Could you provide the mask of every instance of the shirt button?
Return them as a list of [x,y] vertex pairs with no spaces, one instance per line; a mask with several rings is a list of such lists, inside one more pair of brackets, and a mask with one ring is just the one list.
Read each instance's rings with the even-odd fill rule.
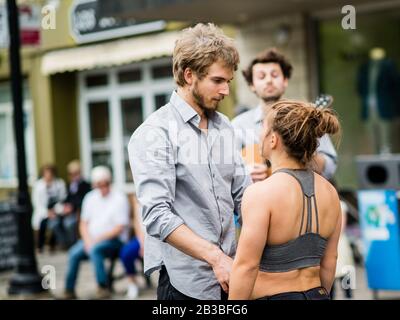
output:
[[217,198],[218,201],[220,197],[219,196],[215,197]]

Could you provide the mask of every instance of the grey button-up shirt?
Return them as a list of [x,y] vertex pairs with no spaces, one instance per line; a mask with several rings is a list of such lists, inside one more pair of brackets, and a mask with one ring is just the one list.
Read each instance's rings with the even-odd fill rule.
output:
[[[262,108],[259,104],[259,106],[243,113],[232,120],[232,124],[235,130],[236,138],[236,147],[240,150],[248,145],[255,144],[259,144],[259,139],[262,128],[262,122],[264,117]],[[332,178],[337,168],[337,154],[329,136],[325,135],[320,138],[317,152],[322,154],[325,159],[325,166],[322,175],[328,179]]]
[[199,299],[220,299],[221,289],[212,269],[206,262],[195,259],[164,242],[168,235],[183,223],[199,236],[220,247],[223,252],[233,258],[236,250],[234,212],[240,214],[241,201],[244,190],[251,183],[240,154],[235,147],[234,131],[228,118],[217,112],[208,120],[208,133],[206,134],[199,129],[200,117],[177,93],[173,92],[170,102],[151,115],[133,134],[128,147],[130,163],[134,179],[137,197],[142,209],[142,218],[148,235],[145,241],[145,267],[147,271],[165,264],[172,285],[183,294]]

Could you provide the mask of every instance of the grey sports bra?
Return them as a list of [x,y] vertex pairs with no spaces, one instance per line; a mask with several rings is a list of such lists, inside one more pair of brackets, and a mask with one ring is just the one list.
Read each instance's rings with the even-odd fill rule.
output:
[[[263,252],[260,263],[260,270],[267,272],[284,272],[314,266],[319,266],[322,255],[323,256],[327,243],[327,239],[323,238],[319,233],[318,213],[315,196],[314,185],[314,174],[312,170],[286,169],[282,169],[273,173],[283,172],[292,176],[298,181],[301,186],[303,194],[303,209],[299,236],[295,239],[283,244],[277,245],[266,245]],[[312,233],[312,204],[315,208],[315,213],[316,233]],[[302,232],[305,214],[305,202],[307,202],[307,214],[306,229],[304,235]]]

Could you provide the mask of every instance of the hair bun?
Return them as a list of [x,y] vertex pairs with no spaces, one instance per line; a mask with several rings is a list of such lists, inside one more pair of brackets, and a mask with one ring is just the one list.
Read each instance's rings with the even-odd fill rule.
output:
[[317,137],[321,137],[325,134],[335,134],[339,131],[340,125],[339,126],[339,121],[333,110],[329,108],[320,109],[319,107],[314,109],[314,117],[317,122],[317,124],[315,128],[315,133]]

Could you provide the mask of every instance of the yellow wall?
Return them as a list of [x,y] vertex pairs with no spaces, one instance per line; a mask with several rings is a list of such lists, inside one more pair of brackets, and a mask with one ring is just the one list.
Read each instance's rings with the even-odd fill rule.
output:
[[56,29],[52,30],[42,30],[41,34],[42,44],[42,48],[45,50],[51,50],[64,47],[75,46],[75,42],[70,34],[70,21],[69,23],[70,8],[73,0],[62,0],[59,2],[59,6],[56,12]]
[[66,167],[69,162],[74,159],[79,159],[79,134],[77,110],[77,94],[76,73],[63,73],[51,76],[51,88],[53,120],[53,136],[55,143],[54,147],[55,151],[55,162],[57,165],[60,176],[65,179],[67,178],[67,172]]
[[50,163],[55,161],[55,146],[53,122],[53,112],[50,93],[50,79],[46,76],[42,75],[40,71],[41,63],[41,56],[36,56],[32,62],[32,68],[29,80],[30,89],[34,107],[35,134],[37,161],[38,168],[46,163]]
[[[24,48],[21,52],[21,70],[23,74],[24,75],[28,75],[32,66],[31,61],[33,56],[37,50],[36,48]],[[9,58],[8,49],[0,49],[0,80],[8,80],[10,71],[9,68]]]

